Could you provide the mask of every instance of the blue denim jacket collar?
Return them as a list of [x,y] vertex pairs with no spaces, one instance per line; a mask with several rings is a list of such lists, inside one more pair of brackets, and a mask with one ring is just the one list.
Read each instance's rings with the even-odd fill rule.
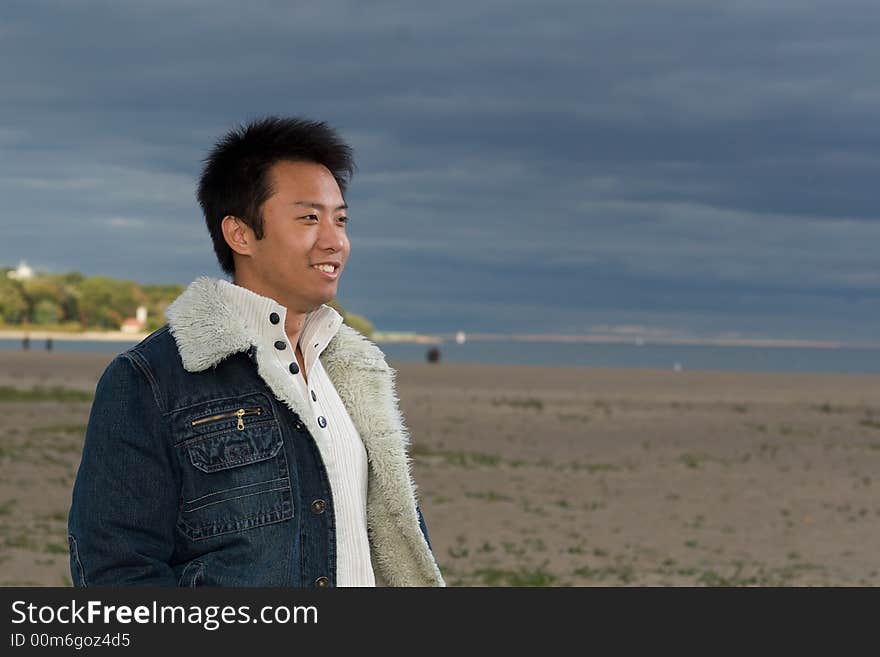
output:
[[[394,386],[395,371],[388,366],[380,349],[344,323],[322,354],[321,360],[364,443],[369,462],[367,516],[374,570],[390,585],[444,585],[441,573],[419,526],[415,487],[411,474],[411,463],[407,454],[409,434],[404,424]],[[232,354],[249,351],[253,354],[259,374],[276,397],[300,417],[313,434],[319,429],[311,424],[311,414],[300,408],[301,403],[288,377],[258,347],[258,340],[236,314],[219,289],[220,280],[200,276],[165,312],[186,371],[199,372],[215,366]]]

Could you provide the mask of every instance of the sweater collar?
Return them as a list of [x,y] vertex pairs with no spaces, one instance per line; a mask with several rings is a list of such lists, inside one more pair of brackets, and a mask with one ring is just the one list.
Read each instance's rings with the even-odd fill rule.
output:
[[[258,349],[271,349],[277,341],[288,342],[288,336],[285,330],[285,323],[287,308],[273,299],[259,294],[249,289],[224,280],[218,280],[218,290],[237,312],[248,334],[252,336]],[[299,343],[303,353],[306,372],[310,374],[312,366],[338,331],[343,319],[332,307],[323,304],[314,310],[306,314],[299,336]],[[296,345],[291,343],[291,350],[284,353],[290,360]]]
[[[267,343],[267,335],[278,333],[277,339],[286,339],[283,328],[287,309],[275,301],[224,280],[204,276],[196,279],[166,310],[166,317],[185,369],[191,372],[202,371],[215,366],[232,354],[260,347]],[[384,358],[376,346],[363,339],[352,329],[343,323],[340,315],[326,304],[308,315],[303,335],[308,331],[310,337],[320,336],[315,349],[315,339],[308,343],[314,352],[313,358],[326,351],[325,357],[332,358],[333,349],[324,349],[342,341],[354,351],[355,362],[372,369],[384,369]],[[273,326],[268,319],[272,312],[279,314],[279,323]]]

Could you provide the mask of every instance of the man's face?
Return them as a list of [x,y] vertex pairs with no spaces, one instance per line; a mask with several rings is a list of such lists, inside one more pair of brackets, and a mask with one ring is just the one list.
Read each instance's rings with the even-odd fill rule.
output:
[[350,246],[346,231],[346,208],[338,184],[327,168],[315,162],[285,162],[274,164],[268,175],[272,194],[262,207],[264,239],[254,241],[248,264],[247,281],[255,292],[272,298],[295,312],[308,312],[336,297],[338,281],[349,255]]

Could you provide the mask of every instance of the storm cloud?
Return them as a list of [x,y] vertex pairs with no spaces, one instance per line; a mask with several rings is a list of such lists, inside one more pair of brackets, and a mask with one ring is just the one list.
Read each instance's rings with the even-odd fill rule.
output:
[[870,2],[614,2],[253,2],[5,2],[0,10],[0,196],[3,200],[0,263],[14,266],[22,257],[38,269],[112,275],[147,282],[187,282],[201,274],[220,275],[193,192],[201,160],[221,133],[243,120],[273,112],[328,120],[353,144],[359,166],[349,191],[352,258],[339,288],[342,304],[371,318],[380,328],[405,330],[582,333],[623,324],[695,335],[733,335],[872,340],[878,312],[880,222],[874,208],[880,163],[879,11]]

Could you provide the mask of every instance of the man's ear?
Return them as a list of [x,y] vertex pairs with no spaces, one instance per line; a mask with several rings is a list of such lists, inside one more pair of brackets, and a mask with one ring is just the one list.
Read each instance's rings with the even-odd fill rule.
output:
[[253,230],[239,218],[231,215],[226,215],[221,222],[221,229],[225,240],[231,249],[236,253],[240,255],[250,255],[253,242],[255,238]]

